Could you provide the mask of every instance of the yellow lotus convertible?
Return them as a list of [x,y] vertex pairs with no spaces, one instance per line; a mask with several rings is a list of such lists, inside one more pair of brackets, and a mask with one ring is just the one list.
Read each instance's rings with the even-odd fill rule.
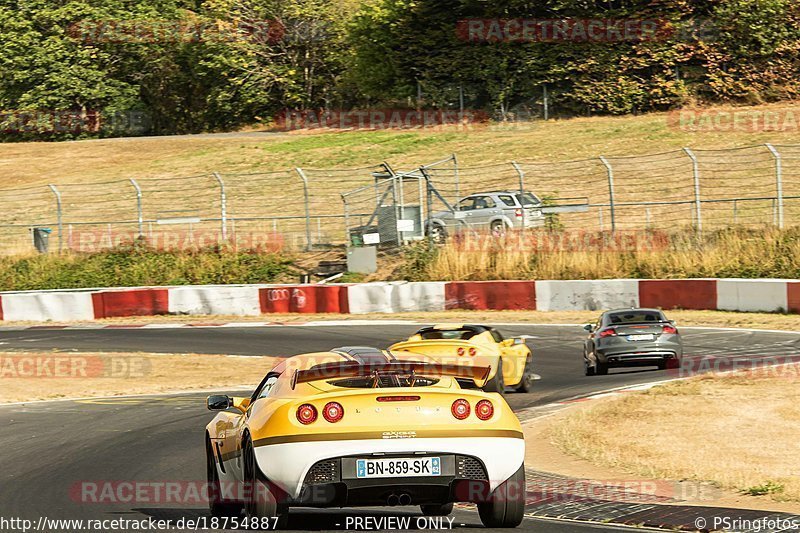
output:
[[489,368],[435,363],[415,353],[391,352],[365,347],[346,347],[327,352],[302,355],[286,359],[269,372],[250,397],[209,396],[207,408],[219,414],[205,427],[210,509],[215,517],[239,517],[243,509],[249,529],[260,524],[266,529],[285,527],[291,507],[419,506],[426,516],[445,516],[452,512],[454,502],[476,502],[481,520],[488,527],[514,528],[522,522],[525,503],[524,439],[518,419],[500,395],[461,389],[456,378],[485,381]]
[[[440,324],[420,329],[406,341],[397,343],[388,348],[392,351],[407,351],[424,354],[438,361],[456,364],[470,364],[478,366],[487,366],[492,369],[489,378],[482,388],[487,392],[497,392],[503,395],[507,386],[518,392],[531,392],[535,376],[533,372],[532,354],[523,337],[504,338],[500,332],[491,327],[479,325],[447,324]],[[472,384],[464,380],[460,380],[462,386],[480,386],[476,383]]]

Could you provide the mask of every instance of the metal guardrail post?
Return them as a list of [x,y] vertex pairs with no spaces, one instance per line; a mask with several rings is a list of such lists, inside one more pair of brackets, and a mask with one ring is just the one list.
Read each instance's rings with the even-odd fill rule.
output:
[[694,191],[695,196],[696,228],[698,232],[702,232],[702,213],[701,200],[700,177],[699,163],[698,159],[694,153],[690,148],[684,148],[684,152],[692,159],[693,169]]
[[[519,181],[520,201],[520,205],[522,205],[522,198],[525,192],[525,172],[521,167],[516,161],[512,161],[511,163],[518,175]],[[523,229],[525,226],[525,217],[523,217]]]
[[309,184],[308,177],[302,169],[298,167],[295,170],[303,182],[304,202],[306,229],[306,251],[311,251],[313,246],[312,239],[311,217],[310,210],[310,199]]
[[770,151],[774,157],[776,162],[776,180],[777,202],[777,225],[779,229],[784,229],[784,209],[783,186],[783,175],[782,154],[771,144],[766,144],[766,146]]
[[138,235],[141,239],[144,235],[144,230],[143,226],[144,222],[143,215],[143,205],[142,203],[143,197],[141,188],[135,179],[131,178],[130,181],[136,191],[137,197],[137,211],[138,231]]
[[225,182],[222,177],[218,172],[214,172],[213,176],[217,181],[220,187],[221,211],[221,223],[222,241],[227,243],[228,237],[228,224],[227,201],[227,194]]
[[48,186],[54,195],[56,200],[57,208],[57,217],[59,249],[60,254],[63,250],[63,214],[62,197],[60,192],[55,185],[50,184]]
[[612,234],[616,232],[615,196],[614,175],[613,167],[605,156],[600,156],[600,160],[607,169],[609,193],[610,219],[611,228]]

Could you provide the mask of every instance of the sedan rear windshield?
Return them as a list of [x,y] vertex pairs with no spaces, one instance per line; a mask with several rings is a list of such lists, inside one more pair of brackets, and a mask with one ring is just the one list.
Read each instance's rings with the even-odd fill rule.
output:
[[624,312],[612,313],[608,315],[608,322],[611,324],[638,324],[652,322],[662,322],[666,321],[665,315],[657,311],[640,312],[636,311],[632,311],[630,312]]

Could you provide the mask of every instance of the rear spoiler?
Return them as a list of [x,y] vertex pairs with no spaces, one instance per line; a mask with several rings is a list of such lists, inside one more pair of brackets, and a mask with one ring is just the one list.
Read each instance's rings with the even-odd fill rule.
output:
[[308,370],[297,370],[292,377],[292,390],[298,384],[324,380],[351,377],[366,377],[383,373],[390,373],[415,374],[425,376],[440,376],[470,379],[475,380],[480,387],[488,380],[492,367],[481,367],[469,365],[438,364],[434,363],[397,361],[393,362],[371,364],[363,364],[355,361],[339,362],[318,365]]

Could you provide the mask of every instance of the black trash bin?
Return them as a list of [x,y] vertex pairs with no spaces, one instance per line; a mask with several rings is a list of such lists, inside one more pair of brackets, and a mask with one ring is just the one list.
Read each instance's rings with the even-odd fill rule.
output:
[[46,254],[49,250],[49,239],[52,229],[48,228],[33,228],[33,239],[34,245],[36,249],[39,253]]

